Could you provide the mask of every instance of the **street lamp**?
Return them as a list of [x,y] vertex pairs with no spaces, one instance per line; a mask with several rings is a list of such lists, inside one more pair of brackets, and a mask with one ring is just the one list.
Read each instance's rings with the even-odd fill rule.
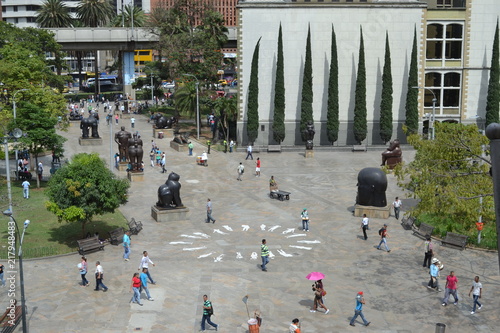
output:
[[197,127],[197,140],[199,140],[200,132],[200,123],[199,104],[199,82],[196,76],[192,74],[183,74],[181,75],[187,76],[191,76],[195,78],[196,80],[196,113],[197,121],[196,119]]
[[6,173],[7,187],[8,193],[9,209],[11,212],[13,211],[12,206],[12,196],[11,187],[10,166],[10,162],[8,152],[8,139],[13,137],[16,139],[20,138],[23,134],[21,130],[17,128],[16,127],[13,131],[13,136],[7,136],[3,137],[4,141],[5,165],[6,163]]
[[154,76],[152,72],[151,75],[151,93],[152,105],[154,105],[154,93],[153,80],[153,76]]
[[[14,121],[16,118],[16,94],[23,91],[27,91],[29,89],[22,89],[15,91],[13,95],[13,113]],[[16,165],[18,162],[18,151],[17,146],[16,144],[15,151],[15,157]]]
[[429,121],[429,126],[432,130],[431,135],[431,140],[434,140],[435,138],[435,129],[434,125],[435,119],[435,111],[437,99],[435,94],[433,90],[430,89],[425,87],[416,86],[411,88],[418,89],[427,90],[431,92],[433,96],[432,102],[433,104],[432,117],[430,123]]
[[[22,255],[22,245],[26,229],[27,229],[31,221],[27,220],[25,221],[22,236],[20,234],[17,222],[13,216],[11,210],[5,210],[2,215],[8,216],[12,219],[15,226],[16,234],[16,239],[19,240],[18,248],[19,268],[20,277],[21,295],[22,319],[23,333],[27,333],[28,329],[26,319],[26,310],[25,301],[24,282],[23,272]],[[11,220],[9,224],[13,222]],[[11,259],[9,256],[9,260]]]

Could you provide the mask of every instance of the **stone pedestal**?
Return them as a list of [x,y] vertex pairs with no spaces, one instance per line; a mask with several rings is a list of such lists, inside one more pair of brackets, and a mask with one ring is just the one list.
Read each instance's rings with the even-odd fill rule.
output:
[[305,158],[314,158],[314,150],[306,150],[305,153]]
[[156,138],[160,139],[158,133],[162,132],[163,134],[163,138],[169,138],[173,137],[173,129],[161,129],[153,128],[153,137]]
[[188,219],[187,215],[189,211],[189,209],[185,207],[186,208],[170,209],[166,209],[164,210],[160,209],[156,206],[152,206],[151,209],[151,216],[158,222],[171,222],[187,220]]
[[144,181],[144,172],[128,172],[128,178],[131,182],[140,181]]
[[117,169],[120,171],[126,171],[128,167],[128,163],[126,162],[119,162]]
[[390,210],[391,206],[389,205],[384,207],[364,206],[356,204],[355,207],[354,216],[358,217],[362,217],[364,213],[365,214],[370,218],[381,218],[385,219],[389,218],[390,214]]
[[188,151],[188,147],[187,144],[180,144],[174,141],[170,141],[170,147],[179,152],[186,152]]
[[102,138],[91,138],[93,137],[85,138],[79,137],[79,144],[82,146],[97,146],[102,145]]

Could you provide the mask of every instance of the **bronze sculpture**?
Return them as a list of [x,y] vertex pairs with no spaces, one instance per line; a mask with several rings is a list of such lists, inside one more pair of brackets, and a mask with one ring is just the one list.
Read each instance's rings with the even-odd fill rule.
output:
[[381,166],[387,165],[390,169],[393,169],[397,164],[402,162],[402,151],[400,148],[400,143],[399,139],[395,139],[394,141],[391,141],[389,146],[386,151],[385,150],[382,154],[382,162]]
[[128,139],[128,157],[131,167],[130,171],[133,172],[137,172],[141,171],[141,167],[143,155],[143,143],[139,136],[135,132],[132,139]]
[[306,127],[303,132],[303,138],[305,139],[306,143],[306,149],[308,150],[312,150],[313,148],[313,141],[315,133],[315,130],[314,125],[312,121],[308,121]]
[[91,113],[88,118],[84,118],[82,119],[80,124],[80,128],[82,131],[82,138],[86,139],[89,138],[89,134],[90,128],[92,129],[91,133],[91,137],[94,138],[99,138],[98,131],[98,123],[93,113]]
[[158,192],[158,201],[155,206],[161,209],[167,209],[184,208],[180,196],[180,191],[181,185],[179,181],[180,177],[177,173],[171,172],[168,177],[167,181],[159,187]]
[[169,129],[173,127],[173,125],[177,123],[177,119],[176,118],[172,116],[173,117],[168,118],[163,115],[159,113],[156,113],[153,118],[155,126],[155,128],[160,129],[165,129],[163,128]]
[[132,136],[130,132],[125,131],[125,127],[121,125],[121,131],[117,132],[115,135],[115,141],[118,145],[118,148],[121,162],[124,162],[128,160],[128,142],[131,137],[132,139]]
[[385,192],[387,188],[387,176],[381,169],[377,168],[364,168],[359,172],[358,177],[358,191],[356,199],[356,204],[366,206],[384,207],[388,205],[387,204],[386,196]]

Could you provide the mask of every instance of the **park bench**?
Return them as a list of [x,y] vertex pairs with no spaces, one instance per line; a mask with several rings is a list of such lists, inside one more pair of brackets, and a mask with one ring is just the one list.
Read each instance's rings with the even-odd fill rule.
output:
[[353,145],[352,148],[352,152],[367,152],[367,146],[365,145]]
[[413,229],[413,234],[420,238],[424,239],[428,236],[431,236],[434,229],[434,227],[425,223],[421,223],[419,227]]
[[275,190],[270,192],[270,196],[271,198],[275,198],[281,201],[288,200],[289,200],[289,196],[291,193],[292,192],[288,192],[279,190]]
[[117,245],[123,242],[124,230],[124,228],[120,227],[109,232],[110,239],[110,243],[113,245]]
[[17,179],[20,180],[30,180],[32,179],[32,175],[31,172],[25,171],[16,171]]
[[281,152],[281,145],[268,145],[268,147],[267,151],[270,152]]
[[141,221],[136,221],[135,218],[131,218],[130,222],[128,223],[129,229],[132,235],[136,235],[143,229],[143,225]]
[[0,318],[0,325],[1,333],[7,333],[14,332],[17,326],[21,320],[22,314],[22,307],[20,306],[16,306],[17,302],[13,304],[15,304],[14,317],[14,319],[7,315],[12,312],[10,308],[7,308],[3,315]]
[[85,253],[93,251],[104,250],[104,244],[101,243],[98,237],[99,236],[93,236],[93,237],[77,240],[78,246],[78,251],[82,256],[86,254]]
[[445,245],[459,248],[462,250],[464,250],[466,246],[467,242],[468,236],[463,235],[450,232],[447,232],[446,236],[445,237],[441,242],[441,244],[445,246]]
[[415,219],[414,217],[403,217],[401,221],[401,224],[405,230],[412,230],[414,225]]

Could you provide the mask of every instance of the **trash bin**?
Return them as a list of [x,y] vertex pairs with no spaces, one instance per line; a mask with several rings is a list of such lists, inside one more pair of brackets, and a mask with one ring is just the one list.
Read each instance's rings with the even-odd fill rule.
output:
[[248,319],[249,333],[259,333],[259,327],[257,319],[253,318],[249,320]]
[[446,326],[447,325],[442,323],[438,323],[436,324],[435,333],[445,333]]
[[163,139],[164,135],[164,133],[162,132],[158,132],[158,139]]

